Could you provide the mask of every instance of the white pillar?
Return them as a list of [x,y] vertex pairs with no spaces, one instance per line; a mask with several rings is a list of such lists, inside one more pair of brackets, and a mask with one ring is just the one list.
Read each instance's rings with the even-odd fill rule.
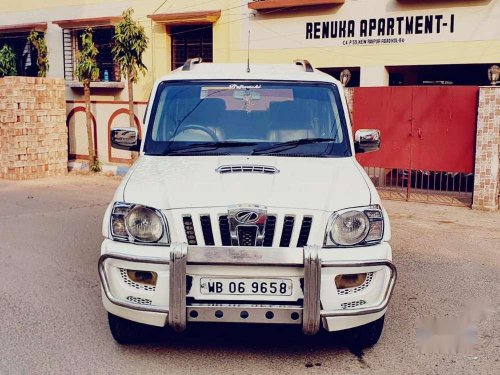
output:
[[389,75],[387,69],[383,66],[362,66],[360,70],[360,87],[365,87],[388,86],[389,82]]
[[49,64],[49,70],[47,76],[51,77],[64,78],[63,46],[62,29],[58,26],[48,21],[47,28],[45,34],[45,40],[47,45]]

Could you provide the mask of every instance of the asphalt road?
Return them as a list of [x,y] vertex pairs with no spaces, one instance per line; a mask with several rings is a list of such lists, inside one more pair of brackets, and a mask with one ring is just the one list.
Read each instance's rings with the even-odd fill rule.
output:
[[[500,321],[499,317],[500,273],[500,214],[473,211],[461,208],[389,201],[385,203],[392,220],[394,259],[399,269],[399,279],[387,316],[383,337],[375,347],[362,353],[353,353],[329,335],[305,337],[289,328],[246,326],[197,326],[180,336],[164,331],[161,338],[149,344],[122,347],[114,342],[108,330],[106,315],[101,303],[96,265],[101,239],[101,219],[119,179],[111,177],[68,176],[60,178],[21,182],[0,181],[0,374],[272,374],[500,374]],[[423,349],[416,340],[417,320],[432,315],[456,332],[460,331],[459,317],[470,317],[472,326],[477,323],[477,343],[471,351],[449,349],[445,354],[442,345]]]

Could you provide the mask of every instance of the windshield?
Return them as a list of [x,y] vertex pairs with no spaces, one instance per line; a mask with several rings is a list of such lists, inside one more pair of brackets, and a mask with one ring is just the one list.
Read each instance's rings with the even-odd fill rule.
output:
[[343,109],[337,87],[330,84],[287,82],[210,82],[163,82],[158,88],[145,140],[144,153],[151,155],[174,155],[178,154],[201,155],[227,155],[232,154],[253,155],[340,157],[351,156],[350,146]]

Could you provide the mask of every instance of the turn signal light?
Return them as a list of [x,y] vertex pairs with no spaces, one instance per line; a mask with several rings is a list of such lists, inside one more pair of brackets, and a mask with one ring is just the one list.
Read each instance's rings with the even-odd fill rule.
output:
[[113,235],[122,237],[127,238],[128,234],[126,230],[125,223],[123,217],[115,217],[115,215],[112,219],[112,233]]
[[335,282],[337,289],[341,289],[352,288],[362,285],[365,282],[367,275],[366,273],[362,273],[358,274],[349,274],[337,275],[335,278]]
[[155,286],[157,282],[157,272],[145,271],[131,270],[127,270],[127,274],[130,279],[136,283],[147,284]]

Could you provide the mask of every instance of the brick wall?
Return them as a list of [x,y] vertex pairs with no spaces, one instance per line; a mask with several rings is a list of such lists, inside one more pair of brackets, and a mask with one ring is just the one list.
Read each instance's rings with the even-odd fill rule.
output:
[[499,181],[500,175],[499,167],[500,129],[500,87],[481,87],[480,90],[477,125],[476,151],[473,208],[477,209],[496,210],[499,208],[499,191],[500,185]]
[[63,79],[26,77],[6,77],[0,79],[0,178],[13,179],[24,179],[45,177],[67,173],[67,136],[66,117],[65,84]]

